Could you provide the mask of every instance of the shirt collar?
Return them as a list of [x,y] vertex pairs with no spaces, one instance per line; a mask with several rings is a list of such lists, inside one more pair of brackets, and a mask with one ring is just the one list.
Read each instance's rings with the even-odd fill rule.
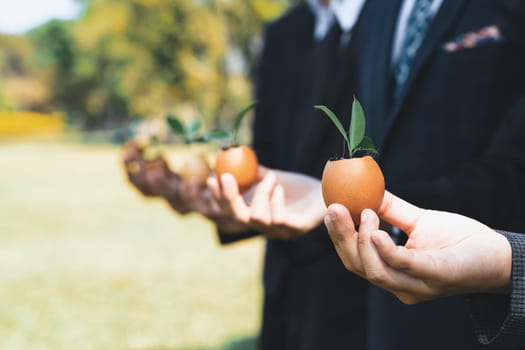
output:
[[326,7],[321,4],[321,0],[309,0],[307,1],[315,17],[315,23],[314,38],[317,40],[322,40],[326,35],[336,19],[344,33],[352,30],[358,18],[362,8],[366,1],[367,0],[331,0],[329,6]]
[[365,4],[366,0],[331,0],[329,6],[333,12],[343,32],[347,32],[352,30],[358,18],[364,4]]
[[308,4],[310,7],[315,17],[314,40],[322,40],[326,35],[332,26],[334,22],[335,18],[334,14],[330,7],[326,7],[321,4],[320,0],[308,0]]

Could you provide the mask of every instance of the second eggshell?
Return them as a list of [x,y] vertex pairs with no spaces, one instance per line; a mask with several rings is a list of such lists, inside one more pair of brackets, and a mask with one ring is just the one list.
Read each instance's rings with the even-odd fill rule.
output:
[[215,167],[215,172],[218,177],[225,173],[231,173],[237,182],[241,193],[244,192],[252,186],[257,181],[258,165],[258,160],[256,154],[250,147],[243,145],[239,146],[231,147],[221,150],[217,155]]
[[365,209],[369,208],[377,212],[382,204],[385,190],[385,186],[384,177],[381,170],[375,160],[371,156],[367,156],[360,158],[343,159],[332,161],[328,161],[325,166],[322,177],[322,192],[324,201],[327,206],[334,203],[339,203],[346,207],[349,211],[355,224],[359,225],[361,212]]

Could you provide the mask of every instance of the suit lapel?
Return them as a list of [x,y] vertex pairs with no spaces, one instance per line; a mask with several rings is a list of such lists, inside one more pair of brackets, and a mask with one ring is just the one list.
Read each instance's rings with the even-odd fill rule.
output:
[[312,42],[311,46],[297,60],[298,64],[303,65],[303,76],[297,79],[297,96],[294,100],[296,105],[294,128],[292,132],[296,134],[296,141],[292,144],[293,152],[293,169],[297,171],[304,171],[311,161],[309,154],[315,151],[315,147],[323,134],[320,121],[324,117],[314,109],[314,105],[319,104],[332,105],[331,101],[334,91],[334,82],[336,81],[332,72],[334,59],[336,53],[332,44],[335,41],[331,39],[338,35],[332,30],[322,42],[316,43]]
[[[398,116],[403,105],[406,101],[409,95],[411,89],[415,81],[421,73],[425,65],[440,44],[448,28],[454,23],[467,0],[444,0],[443,4],[430,25],[426,36],[421,45],[413,62],[411,71],[401,91],[399,99],[395,102],[390,111],[381,136],[380,137],[380,143],[382,146]],[[388,75],[392,75],[390,68]],[[390,67],[390,61],[387,66]]]
[[[283,105],[283,120],[277,120],[276,123],[282,127],[286,123],[287,127],[285,131],[288,136],[284,136],[282,142],[288,147],[280,151],[286,161],[287,169],[295,169],[295,163],[300,159],[301,141],[307,136],[303,118],[304,110],[298,110],[298,106],[302,106],[300,101],[304,101],[306,97],[305,90],[301,87],[304,85],[306,58],[313,44],[313,35],[315,22],[314,15],[307,4],[302,4],[298,9],[294,23],[288,24],[291,35],[286,39],[290,41],[286,47],[286,51],[282,53],[286,58],[284,68],[288,73],[287,77],[287,81],[283,82],[283,86],[278,86],[273,93],[279,95],[283,93],[279,89],[284,89],[290,92],[280,98],[284,98],[279,102]],[[293,142],[286,140],[293,135]]]
[[[382,120],[373,120],[367,127],[367,133],[373,140],[378,140],[383,129],[383,117],[387,115],[391,105],[391,49],[399,11],[402,0],[368,0],[361,16],[364,20],[356,26],[356,36],[363,35],[355,53],[359,56],[365,53],[354,70],[354,75],[361,77],[362,96],[370,96],[370,101],[364,100],[366,109],[371,111],[366,114]],[[362,30],[369,27],[368,21],[373,21],[372,29]],[[365,46],[364,51],[360,46]],[[362,98],[358,93],[357,98]]]

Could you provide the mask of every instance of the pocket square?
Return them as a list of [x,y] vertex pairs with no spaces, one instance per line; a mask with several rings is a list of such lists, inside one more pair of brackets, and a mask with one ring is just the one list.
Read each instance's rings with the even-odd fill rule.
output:
[[500,42],[503,38],[500,29],[497,25],[491,25],[482,28],[478,30],[462,34],[458,36],[451,41],[444,43],[442,47],[444,51],[449,52],[453,52],[465,49],[473,48],[483,43],[490,42]]

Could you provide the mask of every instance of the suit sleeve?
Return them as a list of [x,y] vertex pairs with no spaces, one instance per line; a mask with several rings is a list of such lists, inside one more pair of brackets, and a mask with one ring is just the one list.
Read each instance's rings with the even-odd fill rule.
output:
[[[273,142],[271,120],[271,115],[268,111],[267,100],[268,90],[275,86],[272,82],[274,74],[272,74],[272,67],[275,62],[274,51],[275,53],[272,26],[271,24],[265,28],[263,49],[256,74],[255,92],[257,104],[255,108],[255,116],[252,128],[252,137],[253,139],[252,146],[256,153],[260,163],[267,166],[271,166],[272,158]],[[258,231],[249,231],[238,234],[228,234],[218,230],[218,237],[221,244],[229,244],[259,235]]]
[[525,234],[521,234],[502,232],[510,242],[512,249],[512,290],[510,295],[492,295],[486,294],[472,295],[469,299],[469,305],[474,323],[476,335],[480,343],[486,345],[513,346],[523,345],[525,342]]
[[477,219],[491,226],[520,231],[523,229],[523,215],[525,208],[525,97],[521,97],[514,104],[493,134],[486,151],[475,160],[463,166],[455,173],[447,177],[438,178],[429,182],[412,184],[404,188],[391,189],[397,194],[422,207],[432,208],[460,213]]

